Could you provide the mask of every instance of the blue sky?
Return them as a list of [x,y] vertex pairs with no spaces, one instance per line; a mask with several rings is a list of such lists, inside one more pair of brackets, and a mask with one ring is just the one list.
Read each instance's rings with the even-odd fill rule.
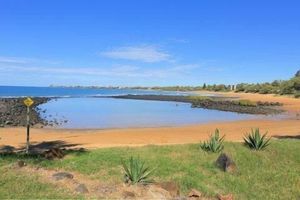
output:
[[286,79],[294,75],[300,68],[300,1],[238,0],[179,0],[106,0],[0,0],[0,85],[19,85],[46,86],[51,84],[62,85],[99,85],[130,86],[143,85],[147,86],[162,85],[200,85],[204,83],[222,83],[257,82],[270,81],[276,79]]

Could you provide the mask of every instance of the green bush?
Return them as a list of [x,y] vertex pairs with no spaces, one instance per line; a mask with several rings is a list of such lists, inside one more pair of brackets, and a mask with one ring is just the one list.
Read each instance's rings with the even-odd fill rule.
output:
[[249,106],[253,107],[257,106],[257,103],[249,100],[239,100],[235,102],[237,105],[244,106]]
[[124,175],[125,183],[133,184],[147,184],[152,182],[152,180],[150,180],[150,177],[154,170],[155,169],[149,169],[151,168],[145,166],[145,162],[141,161],[140,158],[136,158],[130,157],[129,161],[127,162],[122,161],[122,165],[124,170]]
[[247,136],[244,137],[244,141],[245,145],[249,147],[251,149],[258,150],[262,150],[266,148],[270,143],[270,139],[272,138],[267,138],[267,132],[263,135],[260,134],[260,130],[257,128],[255,129],[251,129],[251,133],[248,133]]
[[222,136],[221,139],[219,135],[219,131],[220,130],[216,129],[214,135],[211,135],[209,140],[204,142],[200,144],[201,149],[205,151],[210,152],[216,153],[221,152],[224,148],[223,141],[225,136]]
[[300,92],[298,92],[293,96],[296,98],[300,98]]

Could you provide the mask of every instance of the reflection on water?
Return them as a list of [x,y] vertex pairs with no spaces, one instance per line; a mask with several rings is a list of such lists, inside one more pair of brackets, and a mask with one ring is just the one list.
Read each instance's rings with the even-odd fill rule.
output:
[[59,120],[67,120],[68,122],[59,126],[59,128],[116,128],[139,127],[150,127],[173,126],[204,123],[208,122],[237,120],[254,118],[257,116],[251,115],[220,111],[195,108],[191,108],[190,104],[185,103],[171,102],[150,101],[102,98],[59,98],[61,99],[53,100],[39,107],[46,110],[46,113],[42,113],[43,116],[49,118],[55,118]]

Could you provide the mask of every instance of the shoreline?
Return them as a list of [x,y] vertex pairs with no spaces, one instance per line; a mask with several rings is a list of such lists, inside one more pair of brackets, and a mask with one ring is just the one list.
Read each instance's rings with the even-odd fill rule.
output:
[[[244,134],[254,128],[260,128],[262,132],[268,131],[268,136],[300,136],[300,99],[296,99],[282,96],[276,97],[272,95],[233,93],[225,93],[224,95],[234,96],[242,99],[270,101],[277,101],[285,104],[281,107],[287,112],[288,117],[283,119],[269,120],[254,119],[252,120],[243,120],[227,122],[215,122],[202,124],[173,127],[143,128],[90,129],[80,130],[74,129],[63,129],[31,128],[31,139],[32,144],[50,141],[62,141],[68,144],[78,144],[73,147],[81,147],[90,149],[107,147],[130,146],[159,145],[169,145],[176,144],[197,143],[207,139],[216,128],[220,129],[222,135],[225,134],[225,140],[238,142],[242,141]],[[25,145],[26,132],[25,128],[20,127],[0,128],[0,146],[7,146],[20,147]]]
[[[268,136],[280,136],[284,137],[289,136],[300,136],[300,120],[294,119],[287,119],[285,120],[247,120],[228,122],[209,123],[200,125],[192,125],[176,127],[144,128],[105,129],[101,130],[97,129],[93,130],[89,129],[84,130],[70,129],[48,129],[32,128],[30,137],[31,143],[33,145],[44,142],[57,141],[62,141],[77,148],[85,148],[89,149],[110,147],[156,145],[170,145],[177,144],[198,143],[201,141],[208,139],[209,135],[213,133],[216,128],[220,129],[221,135],[226,135],[224,140],[229,141],[240,142],[243,140],[243,136],[253,128],[260,128],[262,132],[268,131]],[[0,146],[12,146],[18,148],[22,148],[25,144],[26,132],[25,128],[6,128],[1,129],[0,138]]]

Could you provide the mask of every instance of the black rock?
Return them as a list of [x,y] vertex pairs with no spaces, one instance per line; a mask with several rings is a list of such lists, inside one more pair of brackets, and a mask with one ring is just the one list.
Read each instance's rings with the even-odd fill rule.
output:
[[216,161],[216,165],[221,169],[226,172],[235,172],[236,170],[236,164],[234,162],[227,154],[223,153],[218,157],[218,159]]
[[59,172],[54,174],[51,176],[55,179],[54,180],[58,181],[64,179],[73,179],[73,175],[71,173],[65,172]]

